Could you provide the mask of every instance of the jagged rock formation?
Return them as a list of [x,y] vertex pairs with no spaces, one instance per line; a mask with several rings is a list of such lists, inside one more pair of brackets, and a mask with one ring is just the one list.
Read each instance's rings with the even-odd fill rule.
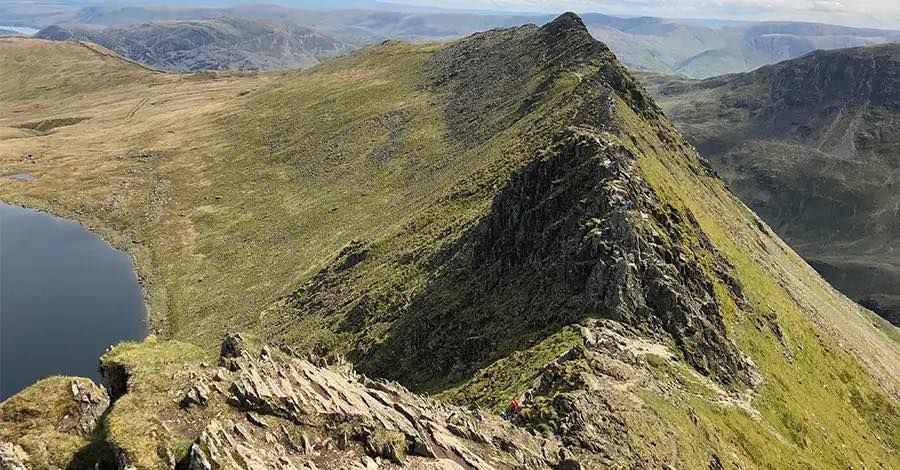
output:
[[351,46],[312,29],[272,21],[268,22],[234,18],[218,18],[204,21],[183,21],[141,24],[108,29],[73,26],[50,26],[34,34],[36,38],[60,41],[78,40],[96,43],[131,59],[161,70],[177,72],[193,72],[207,70],[279,70],[310,67],[325,59],[350,52]]
[[318,468],[368,468],[378,462],[412,468],[548,468],[556,462],[559,446],[555,441],[533,437],[494,417],[448,405],[412,393],[394,383],[357,376],[344,366],[322,367],[304,359],[291,357],[264,347],[257,356],[244,350],[232,363],[231,381],[216,382],[211,371],[196,380],[215,383],[214,390],[226,398],[232,408],[229,413],[221,414],[207,425],[190,451],[190,468],[303,468],[311,462]]
[[900,142],[895,122],[900,112],[900,82],[896,79],[900,64],[900,45],[891,44],[864,48],[817,52],[802,58],[767,67],[748,73],[693,82],[652,77],[658,99],[683,131],[716,168],[734,191],[823,275],[850,296],[900,326],[900,258],[891,250],[900,240],[900,178],[900,161],[896,157]]
[[[209,367],[205,362],[180,364],[189,380],[161,387],[162,396],[182,397],[174,408],[158,401],[153,413],[168,432],[195,440],[186,456],[173,459],[173,436],[150,432],[143,443],[154,455],[140,455],[134,441],[112,439],[119,468],[157,468],[174,466],[176,461],[190,469],[408,468],[421,469],[482,468],[553,468],[566,453],[556,439],[532,435],[497,417],[451,405],[410,392],[398,384],[357,375],[347,364],[326,364],[321,358],[293,356],[291,352],[264,347],[249,350],[239,335],[229,335],[223,343],[221,363],[228,367]],[[129,377],[129,390],[141,389],[140,377]],[[114,406],[112,419],[115,424],[117,407],[137,392],[131,391]],[[115,349],[103,363],[117,362]],[[149,344],[138,348],[170,347],[162,344]],[[136,433],[143,423],[130,422]]]
[[[561,304],[549,306],[547,312],[568,311],[576,319],[602,315],[635,326],[648,325],[670,335],[684,351],[687,360],[706,373],[714,374],[726,383],[749,382],[750,367],[727,335],[711,282],[704,271],[704,257],[713,260],[712,269],[725,277],[718,281],[731,283],[740,295],[740,287],[728,273],[730,268],[698,229],[696,221],[684,220],[675,208],[662,203],[635,171],[636,156],[623,146],[605,140],[602,134],[576,130],[545,151],[542,159],[515,176],[494,200],[491,214],[476,230],[471,268],[488,272],[487,286],[496,286],[506,274],[521,269],[542,271],[537,284],[525,287],[538,298],[563,300]],[[698,237],[700,247],[690,247],[689,236]]]
[[[495,416],[451,405],[410,392],[396,383],[359,376],[346,364],[329,365],[314,357],[301,358],[266,346],[250,351],[234,342],[241,337],[233,334],[224,340],[222,362],[230,367],[210,367],[205,363],[172,364],[183,369],[190,379],[182,385],[177,382],[162,387],[163,395],[181,397],[174,409],[157,400],[153,414],[169,432],[195,439],[186,456],[175,457],[172,436],[151,431],[144,436],[157,456],[137,455],[128,441],[73,441],[74,447],[61,447],[60,435],[104,437],[95,433],[109,402],[104,391],[85,379],[63,379],[71,388],[71,392],[40,384],[4,403],[0,415],[0,430],[7,441],[0,442],[0,461],[5,469],[49,468],[67,461],[76,468],[87,468],[90,457],[122,469],[157,468],[231,469],[392,468],[430,469],[480,468],[555,468],[561,461],[574,459],[555,439],[534,436]],[[70,400],[72,405],[60,411],[61,415],[52,430],[36,429],[25,435],[10,434],[38,411],[26,411],[21,404],[27,400],[33,407],[54,400]],[[126,398],[147,387],[129,375]],[[130,422],[134,432],[148,431],[144,422]],[[104,368],[118,360],[110,357],[104,360]],[[115,406],[132,406],[119,399]],[[155,347],[153,341],[141,347]]]
[[[451,262],[435,290],[454,288],[465,292],[455,304],[426,294],[409,305],[410,329],[399,335],[405,343],[387,345],[375,373],[388,375],[403,373],[406,364],[423,356],[446,358],[446,365],[432,360],[428,374],[450,370],[454,363],[475,361],[489,355],[490,341],[441,341],[442,337],[476,338],[498,327],[512,337],[599,316],[642,327],[673,338],[689,362],[726,383],[751,383],[751,366],[727,336],[710,275],[719,277],[716,282],[733,285],[734,295],[740,297],[740,286],[729,273],[730,269],[698,229],[696,222],[682,217],[675,208],[662,204],[635,172],[635,157],[628,149],[598,132],[576,129],[561,136],[530,165],[515,174],[495,198],[489,215],[448,251]],[[490,317],[479,319],[474,312],[494,302],[507,304],[496,316],[515,318],[514,324],[496,325]],[[417,318],[417,311],[429,312],[428,320]],[[430,328],[421,328],[426,320]]]
[[[648,361],[656,364],[673,362],[675,358],[667,347],[646,337],[637,330],[611,320],[587,321],[580,329],[582,343],[561,354],[556,360],[546,366],[525,393],[525,406],[521,422],[537,425],[544,423],[570,448],[586,450],[598,458],[594,464],[599,468],[614,466],[617,462],[630,461],[647,468],[665,468],[678,450],[661,435],[648,436],[657,448],[651,453],[642,452],[637,443],[629,437],[628,429],[635,425],[635,416],[644,415],[651,424],[644,432],[653,433],[665,427],[644,402],[634,400],[632,395],[644,387],[668,387],[654,379],[652,367],[648,368]],[[734,403],[747,400],[746,408],[751,409],[748,399],[716,388],[716,399]]]

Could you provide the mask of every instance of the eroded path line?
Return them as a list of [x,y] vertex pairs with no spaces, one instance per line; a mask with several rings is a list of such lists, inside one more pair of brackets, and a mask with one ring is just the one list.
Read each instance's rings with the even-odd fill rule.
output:
[[131,120],[135,115],[149,100],[149,98],[143,98],[133,107],[129,111],[125,118],[125,122]]

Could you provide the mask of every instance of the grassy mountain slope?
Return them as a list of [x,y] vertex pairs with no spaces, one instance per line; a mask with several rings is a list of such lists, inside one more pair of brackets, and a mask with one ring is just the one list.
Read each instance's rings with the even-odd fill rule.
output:
[[95,28],[50,26],[39,31],[35,36],[42,39],[87,41],[99,44],[124,56],[158,69],[176,72],[186,72],[206,70],[273,70],[310,67],[323,60],[349,51],[351,47],[314,30],[285,23],[255,21],[243,19],[220,18],[215,20],[197,21],[163,22],[102,29]]
[[657,78],[656,94],[665,109],[741,197],[832,282],[849,295],[900,323],[900,259],[894,249],[900,241],[900,199],[897,121],[900,110],[897,75],[900,64],[900,44],[815,53],[749,73],[694,82]]
[[[0,197],[82,220],[131,253],[147,283],[155,326],[168,340],[121,346],[104,357],[105,366],[128,374],[128,392],[110,408],[108,441],[144,469],[183,456],[218,405],[196,413],[171,404],[190,387],[224,331],[245,330],[292,353],[346,354],[362,370],[450,400],[497,410],[514,397],[526,398],[518,424],[559,441],[586,467],[831,468],[897,466],[900,346],[873,325],[867,312],[836,292],[723,187],[606,47],[592,39],[580,19],[569,13],[548,24],[485,32],[446,45],[383,44],[303,71],[281,74],[169,76],[119,61],[108,65],[133,78],[116,86],[61,79],[54,88],[42,85],[3,88],[3,126],[77,116],[90,119],[0,141],[4,170],[36,174],[34,182],[0,182]],[[20,76],[45,70],[48,62],[32,62],[26,48],[36,49],[92,64],[84,73],[101,73],[112,58],[75,44],[17,40],[0,43]],[[60,93],[66,98],[42,99],[41,93]]]

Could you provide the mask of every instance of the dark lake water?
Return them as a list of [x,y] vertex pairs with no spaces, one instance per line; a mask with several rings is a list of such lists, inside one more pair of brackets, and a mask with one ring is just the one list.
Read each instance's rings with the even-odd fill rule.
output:
[[0,400],[4,400],[39,379],[51,375],[68,375],[87,376],[99,381],[98,359],[108,345],[127,339],[140,339],[146,335],[145,312],[143,295],[129,256],[115,249],[79,224],[39,212],[0,203]]

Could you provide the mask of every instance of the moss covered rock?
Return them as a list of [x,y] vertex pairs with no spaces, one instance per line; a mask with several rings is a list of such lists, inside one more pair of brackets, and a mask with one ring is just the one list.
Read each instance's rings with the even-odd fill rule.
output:
[[102,440],[101,416],[105,413],[109,404],[109,399],[104,389],[86,378],[57,376],[44,379],[27,388],[0,404],[0,440],[7,443],[7,450],[4,454],[27,462],[29,468],[46,468],[54,466],[64,468],[71,465],[77,468],[92,466],[96,462],[110,461],[109,447]]

